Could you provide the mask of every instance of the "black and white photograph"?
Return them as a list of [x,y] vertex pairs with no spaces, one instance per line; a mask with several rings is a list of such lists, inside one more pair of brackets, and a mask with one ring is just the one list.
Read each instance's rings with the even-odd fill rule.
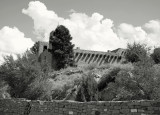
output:
[[0,0],[0,115],[160,115],[160,0]]

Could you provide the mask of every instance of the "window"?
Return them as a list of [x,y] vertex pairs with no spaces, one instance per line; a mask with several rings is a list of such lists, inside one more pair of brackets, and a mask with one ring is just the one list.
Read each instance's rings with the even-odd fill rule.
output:
[[47,50],[47,46],[43,46],[43,51]]

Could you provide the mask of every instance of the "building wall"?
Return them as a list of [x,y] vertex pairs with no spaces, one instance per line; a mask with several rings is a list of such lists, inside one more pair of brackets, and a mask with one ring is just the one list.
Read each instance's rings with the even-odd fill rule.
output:
[[108,63],[121,63],[122,61],[123,59],[124,61],[124,56],[122,52],[121,54],[119,50],[122,50],[120,49],[116,52],[106,52],[96,51],[84,50],[78,49],[74,49],[74,55],[75,61],[79,64],[77,65],[87,64],[96,63],[98,65],[102,65]]
[[0,99],[0,115],[160,115],[160,101],[112,101],[90,102],[84,103],[86,102],[65,101],[55,101],[57,100],[51,101],[39,101],[37,100],[33,101],[22,99]]
[[45,50],[39,55],[39,59],[41,63],[46,63],[51,67],[53,62],[51,62],[55,60],[52,59],[52,55],[51,52],[47,51],[49,50]]
[[44,46],[48,46],[46,47],[49,48],[49,46],[48,42],[42,42],[38,41],[39,46],[38,51],[38,55],[39,55],[43,52],[44,48],[43,50]]
[[[114,63],[120,63],[124,61],[125,60],[124,56],[125,54],[125,50],[120,48],[119,48],[115,50],[106,52],[98,51],[84,50],[77,48],[78,49],[74,49],[74,57],[75,61],[77,64],[79,66],[87,64],[96,63],[97,65],[101,65],[109,63],[111,64]],[[46,53],[48,52],[44,50],[44,46],[48,46],[46,47],[49,48],[49,44],[46,42],[39,42],[39,53],[38,53],[40,57],[44,57],[40,59],[49,59],[48,62],[53,64],[52,65],[53,69],[55,65],[56,64],[54,60],[55,60],[53,55],[51,59],[50,57],[51,57],[49,53]],[[42,62],[44,61],[42,60],[41,60]],[[46,57],[48,58],[45,58]]]

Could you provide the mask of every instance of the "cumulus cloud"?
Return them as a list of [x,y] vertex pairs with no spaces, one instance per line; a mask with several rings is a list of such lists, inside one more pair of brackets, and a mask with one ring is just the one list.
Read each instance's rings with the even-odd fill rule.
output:
[[123,41],[123,40],[118,38],[116,33],[114,32],[112,28],[114,25],[113,26],[113,21],[109,19],[103,19],[103,16],[98,13],[93,13],[91,17],[88,16],[88,15],[80,13],[73,13],[70,15],[70,19],[66,19],[63,23],[63,25],[66,25],[69,29],[73,38],[73,43],[75,43],[78,47],[86,49],[95,50],[105,51],[110,50],[117,48],[117,46],[122,47],[124,46]]
[[0,31],[0,63],[1,63],[3,59],[2,56],[3,55],[23,53],[26,49],[31,47],[32,45],[33,47],[34,42],[29,38],[27,38],[25,37],[23,32],[19,31],[19,29],[15,27],[11,28],[7,26],[3,27]]
[[31,1],[29,4],[27,9],[23,9],[22,12],[23,13],[29,16],[33,19],[34,23],[34,27],[35,33],[37,36],[37,40],[46,41],[48,41],[48,35],[49,35],[48,33],[54,29],[56,28],[59,23],[60,22],[64,20],[63,18],[57,16],[57,14],[53,11],[48,10],[46,6],[42,3],[38,1]]
[[118,34],[120,38],[125,39],[125,40],[127,43],[131,43],[135,42],[144,43],[151,47],[155,46],[159,46],[160,44],[160,21],[156,20],[152,20],[147,23],[140,27],[141,26],[137,27],[132,26],[134,25],[124,23],[120,24],[119,28],[118,29]]
[[144,42],[145,41],[147,36],[146,37],[146,32],[140,27],[134,27],[134,26],[130,24],[123,23],[121,24],[120,25],[118,29],[118,33],[119,37],[126,40],[126,41],[131,43],[135,41],[136,42]]
[[22,12],[32,18],[34,22],[34,29],[35,33],[37,36],[37,40],[46,41],[50,40],[49,39],[49,33],[56,28],[59,23],[59,25],[61,24],[66,26],[70,31],[71,35],[73,38],[73,42],[76,46],[81,48],[84,49],[95,50],[99,50],[103,51],[112,50],[120,47],[121,48],[125,48],[127,43],[131,43],[135,42],[146,43],[150,45],[148,46],[158,45],[160,40],[160,21],[158,20],[152,20],[142,26],[134,27],[133,25],[125,23],[120,24],[117,29],[114,25],[113,21],[110,19],[104,18],[104,16],[98,13],[94,13],[90,16],[84,13],[80,13],[74,12],[73,8],[70,13],[69,18],[65,19],[61,17],[58,16],[54,11],[48,10],[44,3],[37,1],[33,1],[31,2],[30,2],[27,9],[23,9]]
[[88,16],[87,14],[83,13],[77,13],[73,12],[71,13],[69,18],[67,19],[60,17],[53,11],[47,9],[47,7],[41,2],[37,1],[33,1],[31,2],[30,2],[27,9],[23,9],[22,12],[32,18],[34,22],[34,28],[35,32],[37,35],[37,39],[43,41],[48,41],[49,39],[49,33],[56,28],[58,24],[62,24],[66,26],[70,31],[71,34],[73,38],[73,43],[77,46],[84,49],[101,50],[105,51],[117,48],[117,47],[121,47],[124,45],[121,39],[118,38],[116,32],[115,34],[112,28],[113,26],[113,21],[109,19],[104,19],[102,14],[97,13],[93,13],[92,16]]
[[149,37],[155,46],[160,46],[160,20],[152,20],[150,21],[144,25],[144,29],[147,33],[148,37]]
[[141,26],[136,27],[130,24],[125,23],[119,24],[118,28],[114,26],[114,22],[110,19],[106,18],[102,15],[98,13],[94,13],[90,16],[84,13],[78,13],[74,11],[76,10],[71,9],[70,12],[69,18],[64,18],[57,15],[54,11],[50,10],[48,10],[46,6],[42,2],[38,1],[32,1],[28,3],[28,8],[24,9],[22,9],[22,13],[31,17],[34,22],[34,33],[36,34],[37,38],[31,38],[26,38],[23,32],[22,32],[15,27],[11,28],[7,26],[3,27],[0,31],[0,64],[2,59],[2,55],[4,55],[22,53],[28,48],[29,48],[34,44],[33,41],[49,41],[49,33],[54,30],[57,26],[62,24],[68,28],[73,38],[72,42],[77,46],[75,47],[80,47],[81,49],[96,50],[102,51],[113,50],[117,48],[126,48],[127,43],[139,42],[148,44],[150,46],[160,46],[160,20],[152,20],[148,22]]

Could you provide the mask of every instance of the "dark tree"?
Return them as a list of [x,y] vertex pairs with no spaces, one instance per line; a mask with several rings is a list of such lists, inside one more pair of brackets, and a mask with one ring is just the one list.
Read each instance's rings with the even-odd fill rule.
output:
[[134,43],[132,44],[128,44],[125,57],[128,62],[132,62],[132,63],[140,61],[147,57],[147,49],[145,45],[144,44]]
[[72,38],[69,31],[65,26],[61,25],[59,26],[55,29],[55,31],[50,32],[50,44],[52,44],[52,49],[51,51],[56,60],[56,67],[57,65],[56,69],[58,70],[62,68],[64,68],[68,66],[72,66],[74,63],[74,58],[73,60],[74,54],[73,49],[74,45],[71,42]]
[[160,63],[160,46],[159,48],[155,48],[153,54],[151,54],[152,59],[153,59],[156,64]]

